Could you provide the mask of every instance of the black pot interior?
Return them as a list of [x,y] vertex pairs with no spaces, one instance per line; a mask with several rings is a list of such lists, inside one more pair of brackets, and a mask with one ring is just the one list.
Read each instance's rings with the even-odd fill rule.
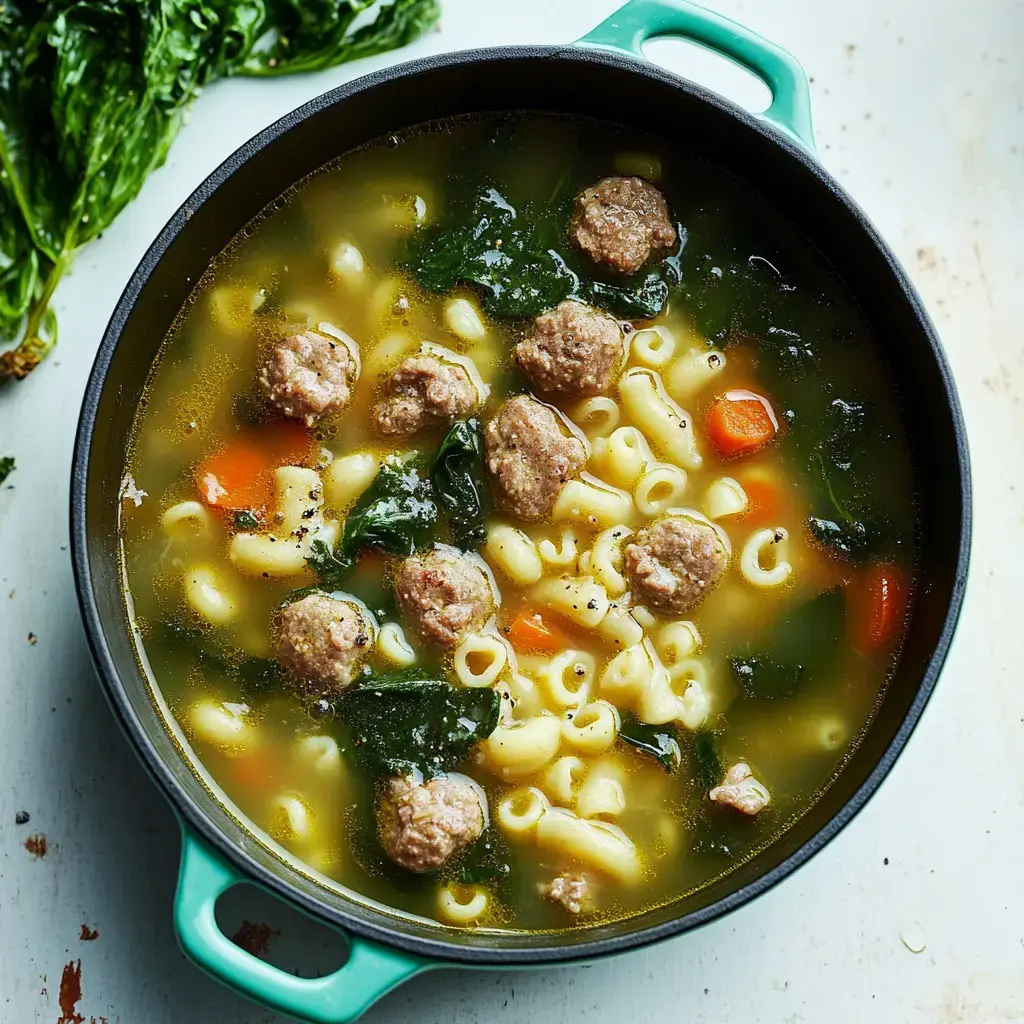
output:
[[[772,131],[709,93],[632,59],[572,49],[515,49],[442,57],[387,71],[322,97],[263,133],[236,154],[204,184],[161,234],[129,285],[107,331],[86,398],[76,457],[73,502],[76,567],[87,626],[108,694],[145,762],[189,824],[259,879],[321,917],[411,950],[465,962],[551,962],[617,951],[684,930],[739,905],[785,876],[846,824],[884,777],[921,713],[944,658],[962,595],[967,564],[969,501],[966,443],[949,374],[927,319],[898,265],[860,213],[811,159]],[[686,900],[619,923],[550,936],[448,932],[414,922],[330,891],[286,865],[217,803],[184,759],[156,709],[125,625],[118,565],[117,515],[125,449],[146,376],[170,323],[208,264],[241,227],[294,182],[345,151],[394,130],[460,113],[527,109],[598,118],[630,126],[700,150],[708,160],[740,177],[788,216],[825,255],[859,301],[887,352],[915,452],[921,519],[921,585],[904,653],[883,704],[865,739],[823,799],[758,856]]]

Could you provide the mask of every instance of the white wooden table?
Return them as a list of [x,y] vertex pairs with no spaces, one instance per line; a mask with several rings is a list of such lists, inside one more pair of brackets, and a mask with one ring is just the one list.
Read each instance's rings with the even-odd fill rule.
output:
[[[853,825],[797,875],[746,909],[693,935],[592,968],[514,974],[443,972],[414,981],[369,1012],[368,1022],[567,1021],[814,1024],[972,1024],[1024,1020],[1024,635],[1020,615],[1024,556],[1024,84],[1024,5],[1018,0],[715,0],[714,6],[791,49],[811,74],[821,158],[865,207],[912,274],[940,330],[960,388],[973,448],[976,508],[973,566],[965,611],[941,684],[895,773]],[[387,62],[392,56],[300,79],[218,84],[199,100],[167,163],[115,225],[84,253],[56,295],[63,336],[54,357],[26,382],[0,392],[0,454],[15,453],[19,464],[0,503],[0,1021],[237,1024],[280,1020],[208,980],[183,960],[175,945],[170,914],[179,841],[173,816],[123,741],[93,678],[73,592],[67,545],[67,478],[78,406],[97,342],[121,290],[149,242],[180,202],[223,158],[257,130],[317,93]],[[617,0],[446,0],[443,27],[404,56],[494,44],[569,41],[615,9]],[[279,963],[331,965],[332,938],[261,900],[237,898],[229,915],[282,928],[270,945]],[[657,60],[742,100],[759,95],[735,73],[681,45],[653,47]],[[69,1014],[58,1000],[62,971],[80,961],[82,993]],[[45,858],[31,855],[24,842],[37,833],[49,841]]]

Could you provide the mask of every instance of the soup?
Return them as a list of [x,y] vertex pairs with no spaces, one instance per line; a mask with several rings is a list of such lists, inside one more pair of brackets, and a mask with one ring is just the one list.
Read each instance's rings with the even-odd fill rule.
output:
[[855,303],[816,250],[747,186],[683,151],[605,124],[526,114],[435,123],[343,156],[280,198],[216,260],[173,325],[139,410],[123,488],[123,553],[129,612],[153,681],[222,795],[327,884],[443,925],[550,930],[616,919],[687,896],[756,854],[810,806],[834,778],[870,721],[896,661],[913,588],[915,515],[909,452],[879,345]]

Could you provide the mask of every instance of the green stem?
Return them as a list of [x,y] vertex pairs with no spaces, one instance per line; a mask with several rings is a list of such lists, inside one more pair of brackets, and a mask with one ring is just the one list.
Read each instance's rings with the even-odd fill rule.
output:
[[46,356],[56,342],[56,325],[51,323],[49,331],[44,331],[44,325],[54,291],[71,261],[72,251],[64,249],[52,267],[44,283],[41,293],[32,305],[22,341],[16,348],[0,354],[0,383],[10,379],[24,379]]

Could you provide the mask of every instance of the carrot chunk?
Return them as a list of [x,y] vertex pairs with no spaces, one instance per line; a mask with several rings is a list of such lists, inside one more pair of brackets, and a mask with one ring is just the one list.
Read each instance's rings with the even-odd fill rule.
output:
[[196,470],[195,479],[202,500],[212,507],[224,509],[257,509],[267,506],[272,498],[273,470],[282,465],[302,464],[308,461],[312,450],[312,434],[299,424],[288,421],[274,421],[263,426],[243,433],[202,462]]
[[544,620],[540,613],[523,611],[515,617],[506,636],[513,647],[522,651],[540,651],[556,653],[570,646],[568,638],[557,629]]
[[714,400],[705,416],[705,427],[709,440],[720,456],[729,457],[748,454],[763,447],[772,440],[778,430],[778,422],[771,405],[765,397],[748,390],[732,390]]
[[747,521],[752,525],[774,522],[782,516],[789,500],[781,480],[774,472],[760,468],[739,476],[739,482],[748,498]]
[[865,655],[878,651],[892,644],[901,634],[908,607],[910,592],[905,572],[893,564],[872,564],[863,570],[849,586],[849,628],[851,644]]

